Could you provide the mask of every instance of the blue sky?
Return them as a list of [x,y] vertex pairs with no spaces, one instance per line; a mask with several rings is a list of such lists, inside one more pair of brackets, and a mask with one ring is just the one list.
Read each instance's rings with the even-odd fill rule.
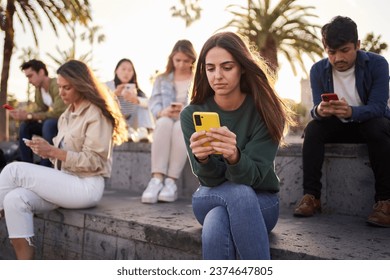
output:
[[[162,1],[150,0],[95,0],[91,2],[94,25],[100,25],[107,41],[94,47],[93,67],[101,81],[112,80],[115,65],[122,58],[126,57],[132,59],[135,65],[141,86],[148,95],[152,86],[147,79],[157,70],[163,70],[172,47],[177,40],[185,38],[192,41],[198,53],[207,38],[230,19],[230,14],[225,11],[225,7],[230,4],[246,4],[244,0],[201,0],[201,5],[204,9],[201,20],[190,27],[185,29],[184,21],[170,16],[170,7],[177,4],[180,0],[166,0]],[[313,12],[319,16],[316,20],[318,24],[323,25],[336,15],[350,16],[357,23],[361,39],[369,32],[382,35],[382,40],[390,44],[389,14],[390,8],[390,2],[386,0],[315,0],[298,0],[296,3],[307,6],[314,6]],[[281,68],[277,88],[281,96],[300,101],[300,89],[299,82],[302,76],[293,77],[289,64],[280,57]],[[54,64],[44,55],[48,52],[58,56],[54,46],[58,45],[66,49],[69,45],[63,32],[58,39],[50,29],[39,33],[39,50],[41,59],[48,63],[50,75],[55,76]],[[18,68],[21,62],[18,58],[20,52],[16,51],[11,62],[11,70],[9,82],[9,92],[16,93],[20,100],[24,98],[27,85],[27,81],[23,74]],[[24,34],[20,26],[16,25],[16,43],[19,48],[34,46],[30,30]],[[388,51],[384,55],[390,62],[390,52]],[[308,61],[308,70],[312,63]],[[80,46],[82,52],[84,46]]]

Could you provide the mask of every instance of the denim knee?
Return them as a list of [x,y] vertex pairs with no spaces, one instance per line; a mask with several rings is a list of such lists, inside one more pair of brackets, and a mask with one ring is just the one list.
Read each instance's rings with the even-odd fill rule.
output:
[[213,259],[217,260],[224,259],[235,259],[236,257],[235,249],[230,230],[230,225],[228,213],[224,207],[218,206],[209,211],[205,218],[202,231],[202,251],[204,259]]
[[234,208],[238,207],[244,209],[248,208],[250,210],[253,206],[258,207],[257,195],[254,190],[250,186],[242,185],[234,183],[228,181],[216,187],[208,187],[200,186],[193,196],[192,199],[193,210],[196,217],[200,224],[203,224],[204,219],[208,212],[212,209],[218,206],[222,206],[227,209]]
[[58,131],[57,125],[58,121],[57,119],[51,118],[49,119],[48,119],[43,122],[42,131],[42,137],[52,144],[52,138],[53,138],[57,135]]

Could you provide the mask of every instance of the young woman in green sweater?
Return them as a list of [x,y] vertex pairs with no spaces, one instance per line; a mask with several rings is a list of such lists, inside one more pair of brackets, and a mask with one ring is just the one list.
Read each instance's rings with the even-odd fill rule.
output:
[[[203,259],[270,259],[268,235],[277,222],[279,209],[279,182],[274,170],[274,160],[285,131],[292,122],[288,109],[274,90],[272,80],[263,61],[252,53],[245,42],[233,32],[221,32],[209,38],[202,48],[197,65],[190,104],[181,112],[181,124],[193,173],[199,178],[200,186],[193,196],[193,208],[195,216],[203,226],[202,237]],[[213,128],[209,131],[195,132],[192,115],[197,111],[218,113],[221,124],[221,128]],[[210,142],[209,146],[204,146],[204,142]]]

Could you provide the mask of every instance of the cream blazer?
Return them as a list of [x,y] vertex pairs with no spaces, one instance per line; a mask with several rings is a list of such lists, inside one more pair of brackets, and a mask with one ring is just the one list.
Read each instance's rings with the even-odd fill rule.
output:
[[57,159],[53,161],[55,168],[59,168],[63,171],[81,177],[97,176],[110,177],[112,165],[112,159],[113,143],[112,139],[113,129],[112,123],[103,115],[100,109],[89,101],[85,100],[75,112],[71,112],[71,104],[60,117],[58,123],[58,135],[52,139],[55,146],[67,151],[66,161],[59,162]]

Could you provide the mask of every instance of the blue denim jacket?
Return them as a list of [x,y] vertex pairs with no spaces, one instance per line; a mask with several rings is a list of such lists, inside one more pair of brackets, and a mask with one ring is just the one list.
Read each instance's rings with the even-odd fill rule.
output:
[[[361,100],[364,105],[358,106],[352,106],[352,115],[349,121],[358,122],[363,122],[372,118],[383,117],[390,119],[390,110],[387,105],[389,97],[389,68],[388,63],[385,58],[377,54],[358,50],[355,66],[356,87]],[[334,89],[332,71],[332,67],[327,57],[313,65],[310,71],[310,81],[314,106],[311,112],[312,117],[318,120],[323,119],[315,113],[316,108],[321,101],[321,93],[333,93]]]
[[[167,75],[161,75],[157,77],[154,83],[151,96],[149,100],[149,107],[155,119],[157,119],[157,114],[163,109],[171,105],[171,103],[176,101],[176,88],[175,90],[173,71]],[[185,105],[187,105],[188,101],[188,95],[187,98]]]

